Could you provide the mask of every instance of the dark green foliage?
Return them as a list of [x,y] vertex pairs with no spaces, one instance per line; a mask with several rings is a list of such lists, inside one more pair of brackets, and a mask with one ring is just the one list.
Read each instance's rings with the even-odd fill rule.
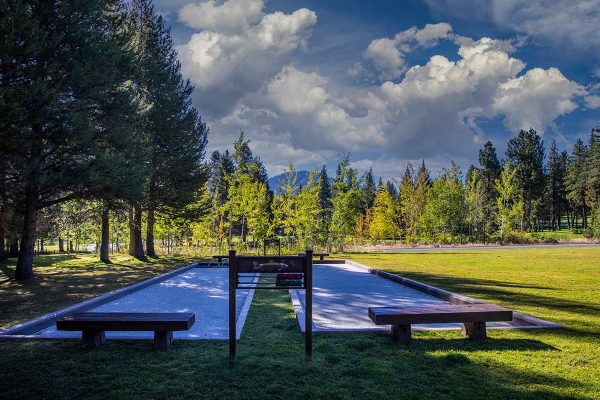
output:
[[524,201],[524,228],[528,230],[533,229],[535,225],[533,220],[536,216],[534,212],[535,201],[541,197],[544,189],[544,149],[542,140],[535,130],[531,129],[527,131],[521,130],[516,138],[511,139],[508,144],[506,155],[511,167],[517,170],[516,175],[517,185]]
[[495,182],[500,177],[501,165],[497,157],[496,150],[493,146],[492,141],[487,141],[479,153],[479,160],[480,168],[478,173],[478,177],[482,194],[482,214],[487,217],[483,221],[484,226],[482,231],[484,241],[496,228],[493,216],[497,207],[496,200],[498,194],[496,189]]
[[318,176],[319,182],[319,207],[322,211],[321,212],[321,217],[324,222],[329,219],[331,215],[331,206],[332,190],[331,186],[325,165],[324,164]]
[[127,163],[124,157],[112,157],[123,130],[131,121],[128,116],[132,108],[130,90],[124,83],[123,71],[126,67],[127,58],[123,56],[123,35],[115,30],[121,17],[119,0],[85,1],[14,1],[0,4],[1,23],[0,54],[0,152],[9,158],[11,167],[3,178],[15,209],[24,215],[19,261],[16,273],[17,278],[29,278],[32,274],[32,260],[38,210],[71,198],[80,197],[114,186],[111,182],[118,182]]
[[588,149],[580,138],[578,139],[575,144],[571,155],[569,159],[568,164],[565,181],[566,185],[567,197],[574,207],[581,209],[582,219],[582,225],[584,229],[587,227],[587,217],[586,213],[587,209],[586,197],[587,179],[586,163],[588,151]]
[[189,81],[183,79],[170,33],[161,16],[156,16],[150,2],[146,0],[135,0],[130,13],[131,28],[134,37],[133,42],[138,65],[138,80],[150,109],[147,113],[142,129],[147,138],[149,148],[151,173],[148,190],[149,206],[164,212],[173,212],[184,207],[194,201],[198,192],[207,178],[202,161],[206,144],[208,130],[191,103],[191,95],[193,88]]
[[553,230],[560,229],[560,221],[566,207],[566,195],[565,180],[567,164],[567,155],[565,151],[559,155],[555,141],[553,140],[548,157],[546,180],[545,203],[548,208],[549,215],[551,220],[551,227]]
[[149,109],[146,114],[141,128],[148,147],[149,157],[148,163],[150,170],[147,188],[147,197],[139,199],[136,203],[146,205],[148,212],[147,235],[147,251],[149,256],[156,257],[154,249],[154,215],[155,211],[190,219],[199,217],[206,213],[206,207],[186,207],[191,204],[200,202],[207,176],[203,162],[208,130],[191,103],[191,96],[193,88],[188,80],[184,80],[181,74],[181,69],[170,33],[161,16],[156,16],[150,0],[134,0],[130,11],[129,24],[132,35],[131,45],[138,66],[136,79]]
[[388,192],[392,198],[392,199],[396,199],[398,196],[398,190],[394,184],[394,183],[388,180],[389,181],[386,181],[385,187]]
[[424,187],[428,186],[427,187],[431,186],[432,183],[430,175],[428,168],[427,168],[424,160],[423,159],[420,167],[417,173],[417,184],[422,186]]
[[364,210],[368,209],[373,207],[373,203],[376,195],[377,190],[374,179],[372,167],[367,171],[365,172],[362,178],[362,190],[364,201]]

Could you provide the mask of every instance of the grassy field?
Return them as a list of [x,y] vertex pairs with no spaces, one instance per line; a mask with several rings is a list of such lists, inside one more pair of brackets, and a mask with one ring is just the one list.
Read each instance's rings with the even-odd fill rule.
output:
[[[303,362],[303,342],[287,293],[270,291],[257,292],[238,347],[238,363],[233,368],[227,364],[227,343],[223,341],[176,342],[170,352],[151,351],[149,342],[129,341],[110,341],[101,349],[85,351],[71,341],[0,341],[0,398],[175,398],[378,399],[382,398],[447,399],[467,398],[530,399],[596,399],[600,396],[600,295],[600,248],[478,250],[400,254],[347,254],[348,258],[544,318],[565,325],[560,329],[516,330],[491,330],[488,342],[472,343],[463,339],[457,331],[418,331],[409,346],[393,344],[386,335],[371,333],[317,334],[314,340],[314,363]],[[161,266],[123,263],[112,278],[101,280],[105,286],[96,287],[95,271],[104,276],[106,267],[75,258],[36,269],[38,280],[46,282],[45,289],[39,288],[24,301],[26,307],[8,314],[3,312],[3,326],[22,320],[26,308],[34,308],[38,314],[55,309],[59,305],[49,297],[61,297],[64,304],[111,289],[109,281],[123,279],[129,282],[141,278],[138,268],[149,275],[174,267],[177,261]],[[0,283],[1,301],[24,290],[22,286],[4,278]],[[52,290],[48,284],[62,284],[62,290]],[[12,267],[2,266],[2,271],[8,275]],[[19,304],[18,299],[1,305]]]
[[555,240],[559,242],[574,242],[583,241],[587,240],[585,236],[580,229],[577,233],[570,229],[560,229],[562,230],[551,231],[551,230],[536,232],[535,235],[540,238],[547,239],[551,239]]

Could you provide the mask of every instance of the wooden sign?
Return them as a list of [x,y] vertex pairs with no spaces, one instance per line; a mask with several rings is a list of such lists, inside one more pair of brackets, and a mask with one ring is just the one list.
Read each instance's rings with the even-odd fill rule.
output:
[[312,361],[312,262],[313,252],[310,248],[303,255],[295,256],[237,256],[235,250],[229,250],[229,363],[235,363],[237,358],[236,347],[236,289],[305,289],[305,357],[306,361]]
[[237,257],[238,264],[237,267],[237,272],[241,273],[247,272],[260,273],[291,272],[298,272],[303,273],[306,267],[305,264],[305,256],[287,256],[282,257],[272,256],[258,256],[256,257]]

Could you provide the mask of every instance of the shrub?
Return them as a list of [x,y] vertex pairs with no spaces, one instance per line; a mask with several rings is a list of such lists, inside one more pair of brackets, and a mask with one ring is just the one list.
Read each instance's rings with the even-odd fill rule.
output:
[[502,241],[503,244],[529,244],[534,243],[534,239],[530,233],[519,231],[511,231],[505,235]]

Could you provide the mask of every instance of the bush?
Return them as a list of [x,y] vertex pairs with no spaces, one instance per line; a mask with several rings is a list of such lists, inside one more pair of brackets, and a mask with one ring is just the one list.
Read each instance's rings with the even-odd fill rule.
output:
[[535,241],[531,234],[526,232],[518,231],[511,231],[505,235],[502,241],[503,244],[530,244],[535,242]]
[[542,235],[535,232],[531,234],[532,240],[536,243],[554,244],[558,244],[559,243],[559,239],[557,236],[553,235]]

